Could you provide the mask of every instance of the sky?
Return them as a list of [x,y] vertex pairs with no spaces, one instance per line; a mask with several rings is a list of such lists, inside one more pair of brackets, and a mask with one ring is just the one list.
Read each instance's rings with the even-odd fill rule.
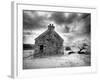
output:
[[72,43],[72,42],[76,40],[80,40],[86,38],[89,40],[90,40],[91,28],[91,14],[89,13],[83,13],[67,12],[58,12],[42,11],[27,10],[23,10],[23,30],[24,36],[23,34],[24,39],[24,43],[27,44],[34,44],[35,42],[35,40],[33,40],[45,31],[47,30],[49,24],[53,24],[55,26],[55,30],[64,40],[64,45],[68,45]]

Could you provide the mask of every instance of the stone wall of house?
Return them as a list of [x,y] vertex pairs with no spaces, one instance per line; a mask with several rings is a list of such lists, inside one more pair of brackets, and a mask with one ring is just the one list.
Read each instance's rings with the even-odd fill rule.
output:
[[[61,54],[62,47],[63,45],[61,44],[63,43],[56,40],[57,41],[52,41],[55,39],[52,39],[48,41],[45,39],[38,39],[40,40],[36,40],[35,43],[35,54],[39,55],[37,56],[42,56],[55,55]],[[43,53],[40,49],[40,46],[43,45]]]

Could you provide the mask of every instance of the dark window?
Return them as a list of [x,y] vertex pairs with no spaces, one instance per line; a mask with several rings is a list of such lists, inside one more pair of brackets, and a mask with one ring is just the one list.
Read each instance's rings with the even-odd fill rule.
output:
[[40,51],[43,52],[43,45],[40,45]]

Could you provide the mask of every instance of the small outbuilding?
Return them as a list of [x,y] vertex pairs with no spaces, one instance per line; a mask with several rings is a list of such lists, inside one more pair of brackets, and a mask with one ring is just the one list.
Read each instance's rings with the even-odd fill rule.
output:
[[53,24],[49,24],[48,27],[48,29],[36,38],[35,39],[35,50],[34,57],[48,56],[53,55],[60,55],[64,54],[63,49],[63,41],[64,41],[60,36],[55,30],[55,26]]

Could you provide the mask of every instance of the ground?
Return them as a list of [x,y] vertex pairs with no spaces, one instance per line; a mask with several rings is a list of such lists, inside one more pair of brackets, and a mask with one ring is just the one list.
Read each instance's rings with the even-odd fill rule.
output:
[[32,56],[34,52],[33,50],[27,50],[29,51],[24,51],[23,65],[23,69],[29,69],[44,68],[49,68],[64,67],[75,67],[86,66],[90,66],[90,55],[80,54],[75,53],[73,54],[68,55],[56,56],[49,56],[42,58],[35,58]]

